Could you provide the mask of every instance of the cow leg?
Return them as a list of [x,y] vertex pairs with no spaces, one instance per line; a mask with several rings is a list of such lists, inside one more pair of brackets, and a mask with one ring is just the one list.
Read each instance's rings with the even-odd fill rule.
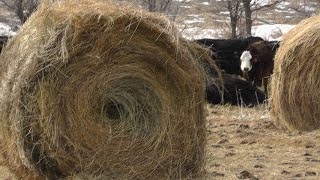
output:
[[263,81],[263,84],[266,96],[266,100],[268,97],[268,77],[264,77],[262,81]]
[[262,79],[259,73],[258,76],[257,74],[254,78],[254,79],[253,83],[254,81],[254,86],[257,87],[261,87],[263,83],[262,84],[263,78]]

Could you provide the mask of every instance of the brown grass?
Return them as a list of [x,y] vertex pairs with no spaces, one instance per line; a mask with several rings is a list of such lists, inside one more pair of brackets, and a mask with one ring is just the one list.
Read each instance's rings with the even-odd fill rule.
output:
[[286,34],[276,55],[274,72],[271,83],[271,102],[272,114],[276,122],[285,126],[291,129],[304,130],[309,130],[318,129],[320,126],[320,95],[319,91],[320,85],[320,58],[320,35],[319,33],[320,19],[319,15],[303,21],[287,34]]
[[1,55],[0,134],[0,149],[4,157],[1,165],[7,166],[16,176],[23,179],[77,177],[88,177],[124,179],[165,178],[186,178],[196,176],[202,170],[205,139],[205,118],[203,114],[205,79],[199,60],[204,52],[198,53],[186,41],[182,40],[174,24],[157,14],[152,14],[127,6],[118,7],[115,5],[86,0],[80,1],[66,0],[52,4],[44,3],[23,26],[17,35],[11,39]]
[[234,106],[216,106],[208,107],[209,114],[207,118],[207,140],[206,153],[205,157],[206,161],[206,180],[252,179],[302,179],[315,180],[320,178],[320,157],[319,148],[320,130],[309,132],[295,132],[283,131],[275,126],[266,106],[257,106],[253,108],[242,108]]

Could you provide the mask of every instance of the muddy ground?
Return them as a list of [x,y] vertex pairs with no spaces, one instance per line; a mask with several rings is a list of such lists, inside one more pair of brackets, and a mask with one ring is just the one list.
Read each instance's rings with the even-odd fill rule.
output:
[[207,130],[206,167],[206,179],[252,179],[250,180],[263,179],[320,179],[320,131],[306,132],[289,132],[275,126],[269,114],[268,108],[262,105],[254,108],[247,108],[232,106],[208,106],[207,126]]

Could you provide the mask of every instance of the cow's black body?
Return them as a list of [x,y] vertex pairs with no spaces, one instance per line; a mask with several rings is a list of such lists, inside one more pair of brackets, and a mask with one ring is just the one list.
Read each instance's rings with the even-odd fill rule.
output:
[[205,46],[206,47],[210,48],[213,53],[212,57],[220,69],[222,71],[228,74],[231,74],[242,75],[242,73],[240,67],[240,57],[243,51],[247,48],[249,44],[259,41],[263,41],[263,39],[259,37],[248,37],[250,38],[242,39],[234,39],[236,40],[230,39],[200,39],[196,40],[196,42]]
[[5,43],[7,42],[9,37],[7,36],[0,36],[0,51],[1,53],[3,46],[4,48]]
[[[274,55],[279,46],[279,41],[265,41],[259,37],[250,37],[245,39],[238,39],[234,40],[230,39],[200,39],[196,40],[196,42],[203,45],[208,48],[212,51],[212,58],[218,66],[222,72],[224,81],[223,82],[224,91],[223,92],[223,97],[221,97],[218,87],[212,84],[208,83],[207,88],[207,99],[209,103],[215,104],[228,103],[234,105],[238,105],[242,104],[249,105],[254,105],[262,103],[266,100],[267,96],[266,95],[267,91],[265,92],[259,90],[256,86],[261,84],[261,77],[265,70],[260,70],[265,66],[264,62],[255,64],[252,64],[252,69],[247,76],[249,77],[248,81],[242,79],[236,76],[242,76],[243,74],[240,67],[240,57],[243,52],[248,49],[251,45],[259,42],[267,45],[267,46],[270,51],[270,57],[266,57],[266,59],[272,59],[272,63],[267,66],[272,68]],[[211,66],[205,65],[210,77],[217,80],[217,74],[214,69],[210,69]],[[267,73],[270,70],[266,70]],[[256,51],[259,52],[260,50]]]
[[221,95],[221,88],[218,88],[218,86],[214,84],[211,84],[207,85],[206,92],[207,99],[208,103],[213,104],[221,104],[242,105],[247,106],[249,107],[264,103],[266,97],[265,93],[260,90],[254,86],[253,85],[253,84],[247,81],[243,80],[236,76],[225,74],[223,76],[223,92]]

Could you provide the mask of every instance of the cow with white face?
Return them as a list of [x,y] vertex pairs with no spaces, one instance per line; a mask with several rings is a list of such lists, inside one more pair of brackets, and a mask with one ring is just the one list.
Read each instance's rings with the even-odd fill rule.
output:
[[249,38],[241,39],[206,39],[208,38],[200,39],[196,40],[196,42],[208,48],[213,52],[214,56],[212,56],[212,58],[215,62],[219,68],[227,74],[233,74],[242,76],[242,71],[240,67],[240,63],[239,59],[242,52],[247,49],[248,45],[249,45],[255,42],[262,41],[263,41],[263,39],[259,37],[247,37]]
[[[267,42],[268,41],[260,41],[252,43],[247,47],[247,48],[242,54],[240,58],[241,62],[241,65],[240,65],[243,76],[246,80],[253,81],[254,86],[263,86],[266,94],[268,93],[267,89],[268,85],[268,80],[273,70],[273,60],[275,53],[276,50],[278,46],[276,44]],[[249,72],[250,70],[250,74],[249,76]]]
[[245,50],[247,51],[245,51],[243,52],[240,58],[241,62],[241,65],[240,66],[243,73],[243,77],[247,80],[249,80],[249,72],[252,68],[252,66],[251,62],[252,56],[250,52],[250,51]]

